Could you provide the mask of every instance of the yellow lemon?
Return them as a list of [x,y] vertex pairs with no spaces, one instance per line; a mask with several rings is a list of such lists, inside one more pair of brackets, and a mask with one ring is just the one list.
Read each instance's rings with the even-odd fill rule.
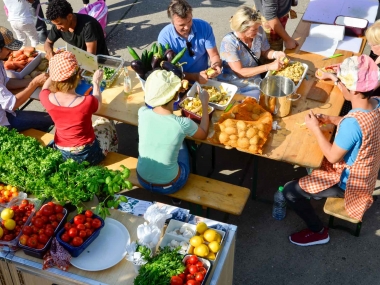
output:
[[216,257],[215,253],[210,251],[206,258],[210,260],[215,260],[216,258]]
[[12,186],[11,185],[7,185],[6,188],[6,190],[11,190]]
[[215,241],[217,237],[218,233],[214,230],[213,229],[209,229],[205,231],[203,235],[205,240],[209,242]]
[[202,237],[198,236],[193,236],[190,240],[189,242],[191,243],[189,244],[195,247],[197,247],[202,244],[203,244],[204,241]]
[[204,257],[208,256],[209,252],[209,248],[204,244],[202,244],[197,247],[195,247],[193,251],[195,255],[199,256],[200,257]]
[[3,220],[12,219],[14,215],[14,211],[13,210],[9,208],[5,208],[1,213],[0,215]]
[[3,234],[4,233],[2,228],[0,226],[0,240],[2,238]]
[[11,190],[12,193],[14,193],[18,191],[16,187],[12,187]]
[[13,230],[16,226],[16,222],[12,219],[7,219],[6,221],[5,219],[4,226],[5,228],[9,230]]
[[208,229],[207,225],[203,222],[199,222],[196,226],[196,231],[201,234],[202,234]]
[[220,245],[217,241],[213,241],[209,243],[208,246],[211,252],[216,253],[220,250]]
[[222,238],[220,234],[218,232],[216,240],[218,243],[219,245],[221,242]]

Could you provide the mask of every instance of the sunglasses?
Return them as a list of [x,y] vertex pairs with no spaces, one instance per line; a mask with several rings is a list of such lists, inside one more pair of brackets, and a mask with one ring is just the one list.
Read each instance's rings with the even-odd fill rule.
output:
[[190,56],[193,57],[194,55],[194,51],[192,50],[192,46],[191,42],[187,41],[186,42],[186,46]]

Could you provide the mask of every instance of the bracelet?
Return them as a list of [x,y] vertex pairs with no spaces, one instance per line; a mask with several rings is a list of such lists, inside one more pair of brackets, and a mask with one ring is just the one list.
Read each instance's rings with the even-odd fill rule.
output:
[[272,59],[276,59],[276,57],[277,51],[274,51],[272,55]]

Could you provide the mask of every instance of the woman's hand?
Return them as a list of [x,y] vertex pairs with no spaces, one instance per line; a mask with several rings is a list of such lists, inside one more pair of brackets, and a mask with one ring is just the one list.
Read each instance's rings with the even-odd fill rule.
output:
[[96,70],[93,76],[93,80],[92,80],[94,85],[98,85],[98,87],[103,79],[103,70],[97,69],[99,70]]
[[268,64],[268,70],[275,71],[279,70],[284,66],[284,62],[283,64],[279,59],[277,59],[272,62]]
[[319,129],[320,122],[318,118],[314,114],[312,110],[310,110],[309,115],[308,113],[305,117],[305,123],[308,129],[310,129],[312,131],[316,129]]

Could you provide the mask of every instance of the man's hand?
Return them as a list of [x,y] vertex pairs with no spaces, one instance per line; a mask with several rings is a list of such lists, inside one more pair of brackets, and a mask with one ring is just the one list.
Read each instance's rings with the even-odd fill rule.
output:
[[35,84],[40,87],[44,85],[44,84],[47,80],[49,77],[47,73],[43,73],[35,77],[32,81],[33,84]]
[[56,54],[52,51],[46,51],[45,55],[45,59],[46,58],[49,60]]
[[208,80],[208,78],[206,72],[207,71],[201,71],[198,76],[198,80],[197,81],[201,84],[206,84]]
[[289,39],[285,41],[285,48],[288,49],[292,49],[296,48],[299,44],[297,41],[292,38],[289,38]]

